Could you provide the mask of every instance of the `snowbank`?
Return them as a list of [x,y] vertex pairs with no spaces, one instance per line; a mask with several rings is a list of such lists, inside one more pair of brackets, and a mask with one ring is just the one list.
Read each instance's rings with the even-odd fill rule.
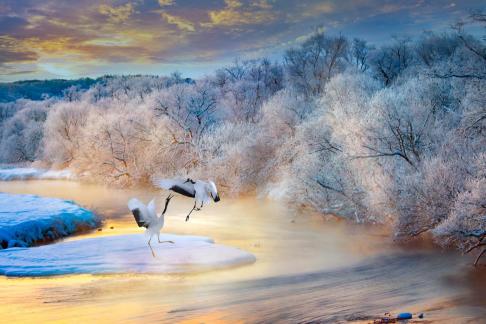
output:
[[53,180],[62,179],[74,179],[75,175],[71,171],[67,170],[48,170],[33,168],[0,168],[0,181],[24,180],[33,179],[49,179]]
[[0,249],[9,247],[20,246],[29,246],[39,240],[48,241],[71,234],[81,229],[88,228],[93,228],[98,225],[98,221],[95,215],[90,211],[80,207],[73,202],[54,198],[45,198],[33,195],[19,195],[0,193]]
[[140,234],[132,234],[130,235],[107,236],[63,242],[31,248],[15,248],[0,251],[0,274],[8,276],[43,276],[71,274],[142,273],[175,273],[200,271],[251,263],[255,262],[255,257],[251,254],[236,248],[215,244],[210,238],[202,237],[161,234],[161,240],[171,240],[175,243],[158,243],[156,239],[151,240],[156,257],[153,257],[147,243],[147,236]]

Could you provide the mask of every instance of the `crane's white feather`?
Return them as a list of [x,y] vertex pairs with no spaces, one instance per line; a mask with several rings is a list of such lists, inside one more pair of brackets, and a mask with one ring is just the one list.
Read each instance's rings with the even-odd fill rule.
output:
[[211,194],[212,192],[213,197],[216,197],[218,194],[217,188],[214,182],[212,181],[208,181],[210,189]]
[[180,182],[179,179],[168,179],[160,178],[156,178],[152,180],[152,181],[154,185],[163,189],[170,190],[171,187]]
[[195,192],[196,204],[199,205],[204,204],[206,205],[210,203],[211,199],[207,189],[207,183],[204,181],[197,180],[195,184],[194,183]]
[[152,199],[147,206],[148,214],[151,220],[157,220],[156,210],[155,201],[156,200]]

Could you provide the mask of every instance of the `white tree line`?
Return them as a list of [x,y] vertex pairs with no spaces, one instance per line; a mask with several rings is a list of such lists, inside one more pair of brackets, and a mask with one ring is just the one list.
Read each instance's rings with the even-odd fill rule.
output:
[[[56,167],[69,167],[85,178],[121,185],[147,183],[152,175],[171,176],[177,175],[214,178],[227,194],[254,192],[314,208],[322,213],[332,213],[364,222],[393,223],[397,237],[404,238],[430,232],[440,244],[485,254],[486,240],[486,40],[465,34],[460,26],[453,31],[440,34],[429,32],[414,38],[395,38],[387,45],[375,49],[359,38],[351,41],[343,36],[334,37],[318,32],[299,46],[287,51],[281,64],[267,60],[237,61],[207,77],[193,81],[174,74],[168,77],[138,76],[106,77],[85,91],[72,87],[66,90],[64,97],[34,101],[22,99],[0,105],[0,161],[5,162],[38,161]],[[484,24],[484,14],[471,15],[474,21]]]

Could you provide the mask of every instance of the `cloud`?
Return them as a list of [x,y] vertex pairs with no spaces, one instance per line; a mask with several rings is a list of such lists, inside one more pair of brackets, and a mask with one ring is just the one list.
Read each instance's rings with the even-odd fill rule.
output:
[[170,24],[175,25],[181,30],[190,32],[194,32],[195,30],[194,24],[190,21],[181,17],[177,16],[171,15],[165,12],[161,12],[161,16]]
[[38,71],[36,70],[14,70],[13,71],[14,67],[3,67],[0,63],[0,75],[12,76],[21,75],[32,74],[36,72]]
[[317,33],[322,33],[326,32],[326,28],[320,26],[313,31],[303,35],[301,35],[295,38],[295,40],[289,41],[288,44],[291,45],[295,45],[301,43],[303,43],[308,40]]
[[126,22],[129,18],[133,12],[133,7],[131,3],[125,3],[127,4],[116,7],[113,7],[105,4],[101,4],[98,8],[99,13],[108,17],[108,19],[111,23],[118,24]]
[[161,7],[170,6],[174,5],[175,3],[175,1],[173,0],[158,0],[158,2]]
[[[189,0],[87,0],[70,1],[49,0],[0,0],[0,69],[11,74],[10,80],[15,79],[15,72],[38,70],[31,75],[20,75],[16,78],[52,76],[54,70],[72,73],[72,77],[83,76],[89,73],[117,73],[144,71],[165,71],[162,66],[178,69],[185,73],[192,73],[190,66],[200,65],[214,66],[230,61],[236,56],[246,58],[264,55],[276,59],[289,47],[298,45],[318,26],[322,26],[329,33],[342,33],[351,37],[362,37],[372,42],[385,42],[391,34],[410,33],[445,25],[474,9],[480,9],[479,2],[472,0],[457,1],[451,0],[438,0],[434,2],[398,0],[393,1],[363,0],[225,0],[211,1]],[[156,66],[158,70],[150,69]]]
[[253,2],[252,0],[251,6],[263,9],[270,9],[272,8],[272,4],[268,1],[270,0],[254,0]]
[[225,8],[218,10],[212,10],[208,12],[209,22],[200,23],[202,26],[206,27],[227,26],[225,27],[268,23],[272,21],[277,17],[270,9],[273,7],[266,1],[256,1],[252,3],[254,5],[244,6],[242,2],[238,0],[225,0]]
[[25,75],[32,74],[34,71],[30,69],[26,71],[19,66],[26,63],[35,62],[39,58],[38,54],[22,44],[22,42],[17,39],[10,36],[0,36],[0,75],[7,76]]
[[23,62],[34,61],[38,59],[37,53],[33,51],[27,46],[17,39],[10,36],[0,36],[0,64],[18,62]]
[[313,7],[314,12],[318,14],[320,14],[324,13],[328,14],[333,12],[335,8],[333,4],[330,2],[321,2],[323,3],[319,3],[314,6]]

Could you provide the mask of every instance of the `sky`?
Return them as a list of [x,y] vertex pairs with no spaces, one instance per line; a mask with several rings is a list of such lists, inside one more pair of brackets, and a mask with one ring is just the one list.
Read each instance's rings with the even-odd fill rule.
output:
[[440,0],[428,1],[325,0],[143,0],[0,0],[0,82],[28,79],[95,77],[107,74],[167,74],[178,70],[184,77],[199,77],[231,62],[235,59],[251,59],[265,56],[278,61],[287,48],[297,46],[318,28],[330,34],[343,34],[349,37],[360,37],[378,45],[390,40],[391,36],[406,36],[417,35],[424,30],[445,31],[457,20],[466,18],[472,10],[484,9],[484,2],[469,0],[444,1]]

